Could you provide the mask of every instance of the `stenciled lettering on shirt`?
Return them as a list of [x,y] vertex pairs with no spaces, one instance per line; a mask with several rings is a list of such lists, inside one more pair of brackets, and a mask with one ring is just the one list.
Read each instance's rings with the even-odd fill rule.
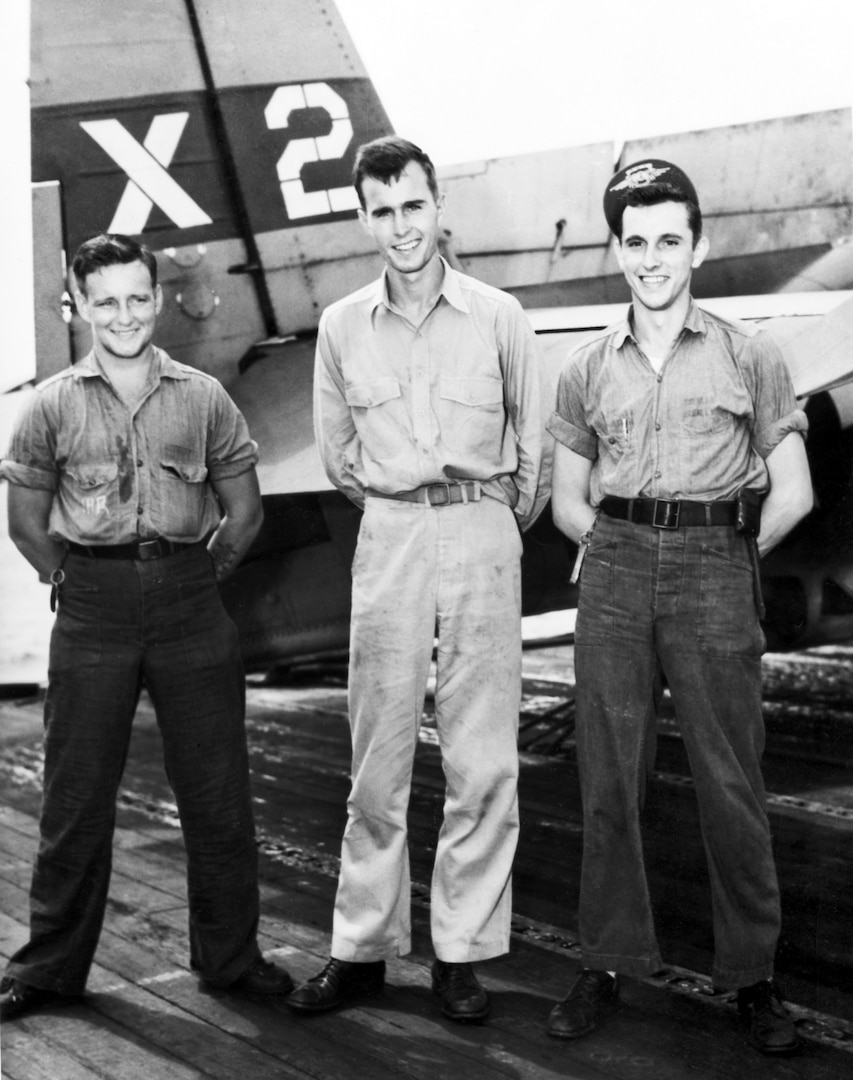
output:
[[85,512],[90,516],[96,516],[100,514],[109,516],[109,509],[107,505],[107,499],[106,495],[101,495],[94,497],[84,497],[83,504]]

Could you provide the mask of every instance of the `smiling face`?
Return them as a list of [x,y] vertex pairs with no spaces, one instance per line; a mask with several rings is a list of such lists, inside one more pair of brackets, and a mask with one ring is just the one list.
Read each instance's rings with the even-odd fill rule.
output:
[[118,263],[106,266],[88,275],[85,281],[86,294],[78,293],[77,301],[80,314],[92,326],[94,352],[98,358],[137,359],[143,355],[151,343],[158,314],[162,306],[162,293],[159,285],[152,286],[149,270],[141,261],[126,264]]
[[622,238],[617,250],[617,257],[633,295],[634,302],[652,311],[666,310],[680,303],[687,305],[692,271],[704,261],[709,242],[702,236],[694,246],[686,205],[679,202],[667,201],[646,206],[626,206],[622,221]]
[[369,176],[365,176],[361,186],[364,208],[359,210],[359,217],[363,225],[373,238],[379,252],[390,269],[404,275],[416,274],[430,264],[437,254],[438,230],[443,208],[442,196],[436,202],[421,164],[410,161],[396,180],[392,179],[388,184]]

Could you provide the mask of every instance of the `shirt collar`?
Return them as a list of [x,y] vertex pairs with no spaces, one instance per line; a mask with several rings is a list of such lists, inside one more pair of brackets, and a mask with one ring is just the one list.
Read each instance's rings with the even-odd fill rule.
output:
[[[613,347],[619,350],[624,344],[629,337],[636,345],[636,339],[633,329],[633,305],[630,305],[624,319],[615,325],[612,340]],[[704,337],[706,331],[706,321],[702,310],[691,297],[683,328]]]
[[[163,350],[156,346],[152,346],[153,354],[153,360],[151,372],[155,383],[164,377],[179,379],[185,379],[189,377],[188,373],[184,370]],[[76,378],[83,378],[95,376],[104,378],[104,373],[95,355],[94,350],[93,349],[72,367],[72,375]]]
[[[443,257],[439,256],[441,262],[444,269],[444,275],[438,297],[443,297],[451,305],[466,314],[470,314],[470,308],[464,296],[459,273],[450,266]],[[387,268],[384,268],[380,278],[374,282],[372,290],[368,295],[371,317],[375,314],[378,307],[383,306],[389,310],[393,311],[388,293]]]

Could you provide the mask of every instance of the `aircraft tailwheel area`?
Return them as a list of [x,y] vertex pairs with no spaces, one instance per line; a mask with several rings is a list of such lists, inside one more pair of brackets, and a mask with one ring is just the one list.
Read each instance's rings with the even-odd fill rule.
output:
[[[669,966],[649,979],[624,979],[618,1008],[600,1029],[580,1041],[555,1040],[544,1034],[548,1012],[570,987],[580,967],[576,908],[583,837],[574,740],[572,647],[564,642],[524,651],[524,706],[520,722],[522,830],[514,877],[511,954],[476,966],[493,1006],[484,1024],[459,1025],[442,1018],[430,985],[429,882],[445,791],[430,698],[426,705],[409,814],[414,938],[412,955],[389,962],[384,993],[335,1012],[304,1018],[278,1002],[231,997],[203,990],[189,968],[184,853],[174,799],[164,774],[159,733],[148,697],[141,700],[120,797],[108,913],[86,997],[2,1025],[2,1070],[8,1080],[136,1080],[316,1078],[320,1080],[551,1080],[556,1077],[583,1080],[734,1080],[837,1080],[853,1071],[853,665],[853,647],[765,656],[766,783],[784,910],[776,976],[804,1041],[799,1056],[767,1059],[750,1049],[731,994],[715,993],[709,979],[712,946],[707,874],[688,764],[669,698],[663,700],[644,816],[647,865],[661,947]],[[249,676],[248,725],[262,887],[261,947],[300,980],[315,974],[327,960],[334,892],[349,783],[349,732],[346,713],[345,666],[341,663],[294,668],[276,678]],[[40,694],[0,699],[0,964],[26,940],[30,872],[37,844],[42,767]]]

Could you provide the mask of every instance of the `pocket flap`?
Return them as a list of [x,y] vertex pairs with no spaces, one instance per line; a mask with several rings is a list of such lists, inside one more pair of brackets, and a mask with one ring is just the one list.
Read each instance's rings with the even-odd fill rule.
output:
[[67,471],[81,488],[86,489],[96,488],[115,480],[118,472],[118,466],[116,462],[105,462],[103,463],[96,463],[69,465]]
[[161,463],[163,469],[178,476],[186,483],[201,483],[206,480],[208,473],[208,469],[206,465],[202,464],[191,464],[183,462],[177,462],[170,460],[163,460]]
[[440,381],[440,395],[444,399],[471,406],[502,404],[504,399],[504,386],[502,380],[488,377],[442,377]]
[[375,380],[354,384],[346,388],[346,404],[355,407],[373,407],[401,396],[400,383],[394,378],[383,378]]

